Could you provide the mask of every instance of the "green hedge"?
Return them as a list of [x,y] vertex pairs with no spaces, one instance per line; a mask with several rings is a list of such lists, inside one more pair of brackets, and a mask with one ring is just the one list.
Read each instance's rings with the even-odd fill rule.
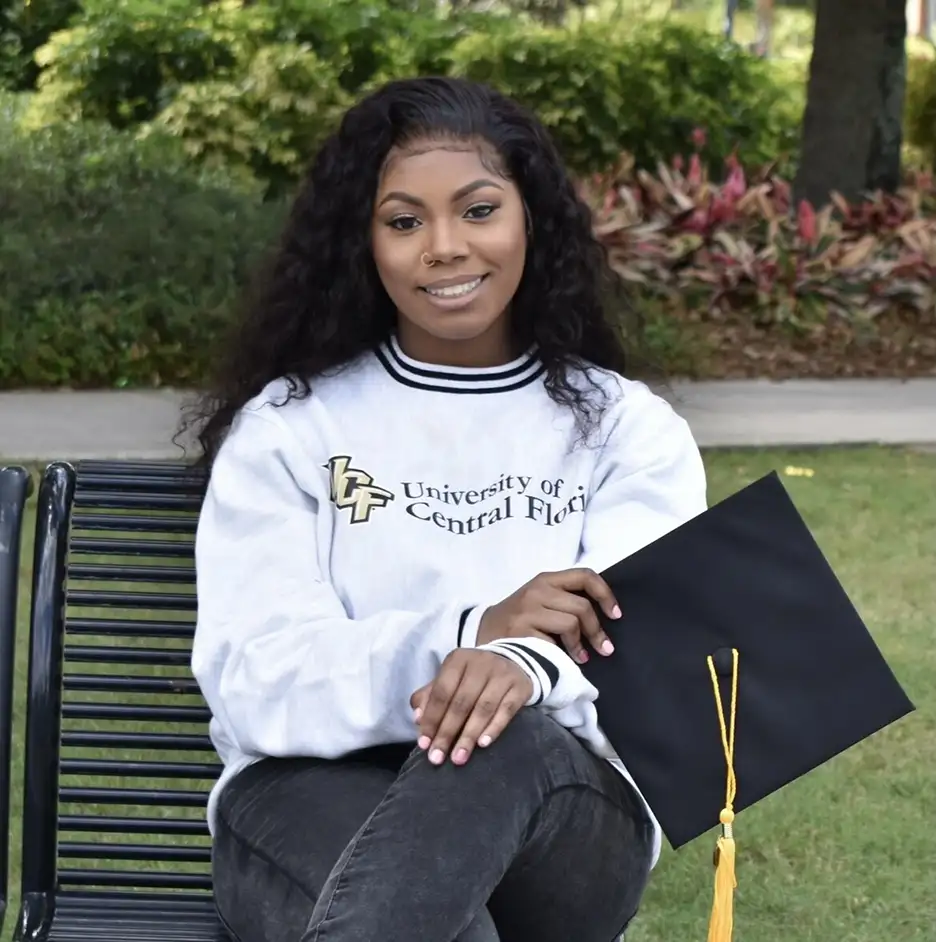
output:
[[490,35],[474,34],[460,41],[453,53],[453,72],[497,85],[533,108],[552,131],[572,167],[579,172],[599,171],[614,163],[623,150],[633,155],[638,165],[655,170],[657,162],[688,151],[693,129],[704,128],[707,140],[702,157],[716,168],[735,150],[744,163],[760,165],[790,154],[797,148],[802,104],[768,64],[717,36],[675,23],[652,23],[630,31],[600,23],[563,31],[518,26]]
[[85,11],[72,28],[55,34],[37,56],[43,68],[29,122],[37,128],[60,119],[96,118],[120,127],[161,127],[181,139],[191,155],[205,161],[243,166],[278,189],[297,178],[311,151],[351,102],[388,78],[431,73],[461,74],[490,82],[533,108],[551,129],[569,165],[581,174],[608,168],[625,149],[648,167],[687,149],[693,128],[705,127],[708,142],[704,157],[717,168],[735,148],[746,163],[764,163],[796,149],[801,103],[775,68],[716,36],[665,21],[634,27],[619,20],[560,28],[539,26],[527,18],[468,13],[440,15],[434,2],[414,0],[410,10],[398,0],[263,0],[247,6],[191,0],[85,0]]
[[[246,5],[200,0],[84,0],[83,12],[70,28],[54,34],[37,54],[41,71],[35,108],[37,124],[48,117],[98,117],[119,126],[150,120],[163,110],[185,86],[206,81],[237,81],[245,75],[261,49],[282,44],[302,47],[330,65],[340,91],[355,95],[378,77],[403,65],[421,72],[445,71],[446,53],[465,30],[488,28],[499,18],[467,13],[440,17],[430,0],[414,0],[411,10],[396,0],[263,0]],[[314,100],[318,89],[310,84],[309,94]]]
[[102,125],[61,126],[27,135],[13,130],[15,104],[0,98],[0,205],[4,221],[0,229],[0,388],[70,385],[80,387],[195,383],[202,377],[247,272],[281,224],[282,207],[263,203],[257,187],[220,172],[194,169],[174,141],[155,136],[142,143]]

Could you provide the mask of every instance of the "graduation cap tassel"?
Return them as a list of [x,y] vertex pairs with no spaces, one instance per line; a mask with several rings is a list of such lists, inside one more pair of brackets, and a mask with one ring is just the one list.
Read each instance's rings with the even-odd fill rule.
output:
[[738,676],[738,650],[732,649],[733,662],[730,719],[727,724],[713,657],[708,656],[708,664],[713,684],[722,740],[727,766],[727,786],[725,806],[719,815],[722,828],[722,833],[717,843],[715,854],[715,889],[713,906],[707,942],[731,942],[733,931],[733,895],[737,885],[735,864],[736,860],[736,850],[733,832],[734,813],[733,808],[737,785],[734,768],[734,750]]

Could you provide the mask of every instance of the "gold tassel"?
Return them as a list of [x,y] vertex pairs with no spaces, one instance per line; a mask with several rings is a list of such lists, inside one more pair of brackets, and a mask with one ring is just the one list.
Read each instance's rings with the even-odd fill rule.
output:
[[732,832],[733,813],[725,808],[720,815],[723,826],[723,833],[717,844],[714,900],[707,942],[731,942],[733,931],[733,893],[737,886],[735,866],[735,844]]
[[714,689],[724,752],[727,764],[727,789],[725,806],[719,815],[723,832],[715,849],[715,881],[714,898],[707,942],[731,942],[733,934],[734,912],[734,891],[737,887],[736,870],[736,847],[733,832],[734,815],[733,804],[737,787],[734,768],[734,749],[738,675],[738,651],[733,649],[732,697],[729,723],[726,723],[713,657],[709,657],[708,662]]

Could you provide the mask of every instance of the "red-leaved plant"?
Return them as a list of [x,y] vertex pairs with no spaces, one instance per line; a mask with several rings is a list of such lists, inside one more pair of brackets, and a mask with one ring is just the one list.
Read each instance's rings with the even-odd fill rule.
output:
[[[580,193],[593,209],[595,234],[608,249],[612,267],[627,283],[700,313],[743,309],[759,323],[811,324],[833,313],[866,323],[893,305],[929,313],[936,311],[936,191],[931,173],[911,176],[897,194],[874,194],[854,205],[836,194],[820,211],[804,201],[792,206],[792,187],[769,168],[750,180],[736,159],[729,160],[723,183],[712,182],[696,151],[687,160],[679,156],[653,174],[637,169],[625,154],[615,172],[580,181]],[[692,142],[699,148],[705,134],[698,130]]]

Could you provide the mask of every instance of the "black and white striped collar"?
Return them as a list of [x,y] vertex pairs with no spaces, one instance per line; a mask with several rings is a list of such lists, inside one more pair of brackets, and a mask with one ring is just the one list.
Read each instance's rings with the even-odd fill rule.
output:
[[376,354],[382,365],[395,380],[413,388],[448,393],[481,394],[507,392],[521,388],[533,382],[543,374],[545,367],[539,360],[534,351],[530,351],[514,361],[497,367],[475,368],[444,366],[422,363],[407,356],[400,347],[396,337],[392,337],[377,349]]

